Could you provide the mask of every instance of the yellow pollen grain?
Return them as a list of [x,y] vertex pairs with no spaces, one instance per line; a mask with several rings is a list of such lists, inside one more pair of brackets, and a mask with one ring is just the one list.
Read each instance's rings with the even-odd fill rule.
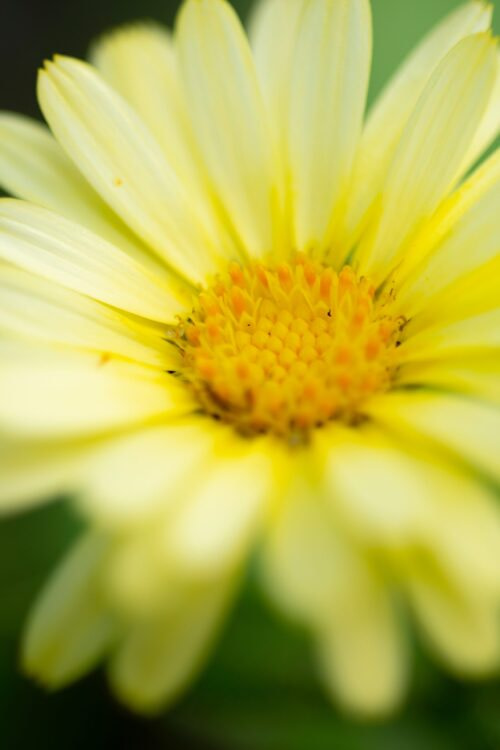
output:
[[299,433],[307,436],[313,429],[335,419],[349,424],[362,417],[363,404],[371,395],[385,391],[390,387],[397,362],[397,346],[402,326],[401,319],[390,315],[390,298],[375,299],[375,289],[368,279],[358,277],[353,269],[346,266],[339,271],[298,255],[292,262],[275,267],[255,263],[244,267],[233,262],[225,276],[220,276],[195,299],[191,315],[179,321],[173,341],[181,358],[177,374],[195,394],[204,412],[233,426],[239,432],[247,435],[266,432],[289,439]]

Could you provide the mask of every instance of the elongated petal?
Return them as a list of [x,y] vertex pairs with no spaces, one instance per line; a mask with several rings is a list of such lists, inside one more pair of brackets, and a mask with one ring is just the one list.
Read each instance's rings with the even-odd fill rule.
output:
[[[498,208],[500,201],[500,151],[497,151],[438,212],[435,219],[417,240],[413,249],[413,267],[397,294],[398,303],[408,317],[413,317],[408,330],[409,335],[431,324],[441,323],[490,309],[498,304],[498,287],[490,284],[495,281],[495,274],[487,265],[496,262],[499,253],[500,219]],[[426,244],[430,248],[419,264],[415,263]],[[480,271],[483,266],[485,271],[483,279]]]
[[335,222],[345,209],[347,193],[355,154],[360,135],[365,105],[371,56],[371,20],[369,4],[366,0],[320,0],[308,3],[301,18],[299,34],[293,60],[289,134],[289,152],[295,224],[295,245],[300,250],[315,250],[324,251],[331,240]]
[[203,224],[194,196],[190,196],[187,190],[166,160],[162,151],[148,130],[127,103],[104,82],[93,68],[85,63],[70,58],[58,57],[55,62],[46,64],[46,69],[40,72],[38,88],[39,100],[45,116],[56,137],[94,188],[131,229],[157,252],[164,260],[190,280],[202,281],[207,273],[215,270],[218,257],[214,238]]
[[81,354],[38,349],[32,345],[23,347],[12,345],[2,345],[0,364],[0,426],[5,432],[20,436],[41,437],[76,436],[115,429],[152,419],[178,415],[191,411],[193,406],[186,389],[174,383],[170,376],[152,369],[114,359],[104,362],[99,355]]
[[173,352],[170,346],[161,339],[161,333],[103,304],[15,267],[0,266],[0,329],[11,335],[100,352],[117,355],[144,363],[155,365],[164,370],[173,360]]
[[455,182],[465,152],[469,148],[486,109],[496,78],[496,46],[489,34],[475,34],[458,43],[437,68],[417,104],[403,132],[380,195],[379,217],[360,250],[359,261],[366,273],[380,281],[402,257],[406,244],[425,220],[429,219]]
[[351,600],[343,610],[332,610],[330,621],[324,623],[318,634],[319,667],[326,686],[335,698],[351,711],[366,715],[377,715],[393,711],[403,698],[407,676],[407,661],[399,623],[388,593],[374,583],[361,590],[353,591]]
[[448,392],[470,396],[491,402],[495,407],[500,407],[500,356],[497,349],[493,355],[467,357],[459,356],[449,359],[425,361],[421,363],[413,363],[398,374],[398,383],[411,386],[421,386],[444,389]]
[[207,224],[213,227],[217,234],[217,241],[221,254],[226,253],[230,258],[240,253],[229,232],[204,175],[188,115],[178,62],[170,33],[160,26],[150,22],[141,24],[137,23],[117,29],[97,42],[92,53],[92,59],[106,81],[128,101],[149,127],[163,151],[168,162],[181,180]]
[[233,564],[247,553],[263,517],[265,503],[270,500],[273,488],[270,460],[265,447],[258,444],[249,446],[239,455],[221,457],[192,492],[192,496],[181,505],[168,530],[166,542],[166,556],[176,564],[200,576],[209,576]]
[[171,321],[183,307],[181,300],[173,297],[170,288],[147,267],[91,232],[46,210],[21,201],[2,199],[0,203],[0,258],[50,280],[93,298],[144,317],[163,322]]
[[420,436],[442,445],[447,450],[452,450],[461,458],[492,477],[500,480],[500,463],[498,459],[498,436],[500,432],[500,410],[488,404],[472,399],[430,392],[394,392],[373,400],[367,407],[368,413],[381,423],[414,436]]
[[111,527],[133,528],[136,523],[152,517],[155,512],[163,513],[175,503],[181,493],[186,491],[190,477],[205,469],[206,463],[216,446],[216,432],[208,421],[198,418],[164,426],[153,427],[123,437],[105,446],[95,457],[86,474],[85,489],[82,501],[85,511]]
[[429,329],[425,329],[416,335],[408,338],[401,348],[401,353],[404,363],[426,360],[442,361],[442,357],[453,356],[472,357],[488,351],[497,351],[500,359],[500,308],[491,311],[446,325],[437,324]]
[[247,251],[254,256],[260,256],[269,252],[278,241],[282,223],[279,189],[280,175],[272,145],[271,134],[248,43],[235,13],[229,5],[221,0],[187,0],[180,13],[176,34],[189,112],[198,145],[208,176],[233,227]]
[[459,674],[469,676],[482,676],[496,672],[500,663],[500,629],[498,625],[497,607],[489,602],[482,601],[473,596],[465,596],[451,586],[416,577],[409,589],[410,596],[418,618],[430,642],[439,655]]
[[203,665],[216,634],[234,587],[234,581],[230,577],[221,579],[206,588],[186,593],[184,602],[174,611],[139,624],[131,629],[111,663],[110,676],[113,687],[124,702],[134,709],[143,712],[155,712],[175,700]]
[[480,2],[466,2],[451,13],[425,36],[392,77],[370,111],[360,144],[351,199],[345,222],[347,233],[347,248],[358,232],[365,217],[383,186],[389,166],[404,128],[418,100],[439,62],[461,39],[471,34],[487,30],[491,24],[492,8],[488,3]]
[[14,442],[0,443],[0,515],[28,509],[40,503],[77,489],[82,470],[86,465],[88,456],[95,447],[89,442],[47,444],[43,442]]
[[[132,234],[112,211],[91,188],[44,125],[26,117],[9,113],[0,113],[0,183],[7,192],[17,197],[47,208],[89,229],[120,248],[143,265],[149,266],[157,276],[167,282],[169,278],[168,271]],[[173,294],[179,285],[178,280],[172,280]]]
[[23,661],[26,671],[51,688],[59,688],[80,677],[92,668],[117,637],[116,624],[99,597],[98,584],[98,573],[106,552],[106,542],[98,536],[89,534],[79,542],[50,580],[40,596],[29,619],[23,645]]

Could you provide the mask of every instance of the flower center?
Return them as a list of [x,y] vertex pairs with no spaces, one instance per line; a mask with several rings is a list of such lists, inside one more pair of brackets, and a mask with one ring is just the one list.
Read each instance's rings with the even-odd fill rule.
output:
[[374,288],[367,278],[359,278],[348,265],[338,273],[331,268],[298,255],[292,262],[273,267],[256,264],[243,266],[232,264],[226,276],[217,278],[211,287],[198,295],[192,314],[180,322],[171,338],[181,352],[181,362],[178,373],[192,388],[205,412],[232,425],[243,434],[266,432],[289,438],[295,435],[307,435],[313,428],[335,419],[351,424],[362,417],[362,406],[368,397],[389,388],[396,363],[396,350],[403,321],[388,314],[388,301],[374,300]]

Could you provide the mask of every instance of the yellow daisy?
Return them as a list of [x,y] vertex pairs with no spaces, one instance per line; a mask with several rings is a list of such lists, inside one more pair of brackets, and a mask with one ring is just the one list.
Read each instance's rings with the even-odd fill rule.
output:
[[441,661],[460,674],[475,676],[495,670],[500,662],[500,514],[498,507],[500,412],[500,152],[469,172],[497,132],[500,116],[498,53],[490,32],[491,8],[480,1],[463,4],[426,37],[397,73],[364,119],[371,58],[371,22],[369,0],[262,0],[253,17],[248,41],[232,8],[223,0],[186,0],[173,34],[150,24],[119,29],[94,46],[93,65],[63,56],[46,63],[38,84],[39,103],[50,128],[9,113],[0,117],[0,182],[16,198],[0,200],[0,364],[1,504],[11,511],[61,492],[73,492],[90,529],[44,589],[29,621],[22,654],[27,671],[50,687],[65,685],[107,657],[111,681],[120,698],[138,710],[154,710],[174,699],[201,664],[238,586],[246,560],[255,552],[263,586],[280,608],[310,629],[317,643],[319,667],[327,689],[348,708],[367,713],[393,709],[405,690],[408,657],[400,619],[409,611]]

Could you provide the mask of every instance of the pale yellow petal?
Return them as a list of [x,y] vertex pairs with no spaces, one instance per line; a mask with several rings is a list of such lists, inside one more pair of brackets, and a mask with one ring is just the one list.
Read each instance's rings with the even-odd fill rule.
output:
[[409,336],[403,343],[400,350],[400,355],[405,365],[425,360],[436,361],[442,361],[444,357],[455,356],[461,356],[465,358],[477,357],[484,353],[492,353],[496,351],[500,356],[500,309],[495,309],[484,313],[447,324],[441,325],[437,322],[432,328],[425,328],[413,336]]
[[376,421],[413,438],[418,437],[455,453],[463,460],[495,479],[500,479],[500,465],[498,443],[498,436],[500,432],[500,410],[495,406],[470,398],[435,392],[412,391],[404,392],[395,392],[375,398],[367,405],[366,410]]
[[220,259],[211,227],[205,227],[195,200],[168,163],[161,149],[147,128],[128,104],[110,88],[91,66],[71,58],[57,57],[55,62],[46,64],[46,69],[39,73],[38,94],[42,110],[55,136],[93,187],[130,228],[166,261],[188,279],[198,282],[215,269]]
[[175,383],[171,376],[146,367],[114,359],[104,362],[99,355],[58,351],[2,342],[0,353],[0,428],[8,434],[30,437],[76,436],[125,427],[153,419],[172,417],[192,411],[194,407],[187,389]]
[[205,472],[207,463],[215,446],[220,428],[206,419],[196,417],[167,425],[154,427],[119,438],[104,446],[95,456],[86,473],[82,502],[84,510],[100,522],[112,527],[134,529],[137,523],[146,521],[158,513],[166,512],[186,493],[194,475]]
[[187,104],[196,139],[207,174],[234,230],[249,253],[258,257],[270,252],[279,240],[282,220],[280,177],[265,108],[247,40],[234,10],[224,0],[188,0],[181,9],[176,30],[176,39],[186,93]]
[[466,2],[447,16],[425,36],[392,77],[370,111],[362,137],[357,158],[352,196],[344,222],[347,248],[358,234],[368,212],[382,189],[390,164],[404,128],[432,74],[441,60],[461,39],[471,34],[487,30],[491,24],[492,8],[488,3],[476,1]]
[[187,110],[177,58],[169,31],[159,25],[150,22],[132,24],[115,30],[98,41],[92,51],[92,60],[106,81],[128,101],[146,124],[162,149],[168,162],[182,181],[207,224],[216,230],[219,249],[230,257],[238,256],[238,250],[234,241],[230,236],[214,200],[202,168]]
[[426,87],[404,129],[379,197],[378,215],[366,238],[362,242],[359,254],[359,262],[365,272],[378,281],[383,279],[403,255],[406,245],[424,221],[428,220],[456,181],[458,171],[487,107],[496,78],[496,45],[489,34],[475,34],[458,43],[439,65]]
[[0,329],[9,335],[72,347],[121,356],[125,358],[157,366],[164,370],[174,362],[173,348],[165,342],[160,329],[156,330],[103,304],[30,273],[14,267],[0,266]]
[[470,149],[465,158],[461,172],[464,173],[475,163],[492,143],[494,143],[500,132],[500,52],[497,55],[497,64],[496,83],[493,89],[488,106],[471,145]]
[[170,322],[184,307],[185,302],[181,295],[173,298],[171,288],[149,268],[108,242],[86,229],[42,208],[20,201],[3,198],[0,202],[0,258],[43,277],[100,301],[147,318],[163,322]]
[[409,588],[409,594],[418,619],[428,639],[440,657],[446,661],[448,665],[462,676],[483,676],[497,671],[500,664],[500,631],[497,606],[473,596],[467,597],[445,583],[416,576]]
[[460,393],[492,402],[496,407],[500,406],[500,354],[497,350],[493,355],[484,355],[465,358],[459,355],[455,358],[441,360],[413,363],[409,366],[402,369],[398,374],[398,384],[414,386],[425,386],[444,389],[448,392]]
[[320,0],[307,4],[300,21],[300,29],[293,58],[289,134],[289,154],[292,185],[295,245],[297,249],[323,252],[327,249],[335,256],[334,225],[346,207],[346,199],[356,150],[360,136],[365,105],[371,56],[371,19],[369,3],[365,0]]
[[211,576],[240,560],[254,543],[265,511],[265,505],[271,501],[273,492],[272,460],[269,445],[257,443],[239,446],[237,453],[228,449],[226,455],[220,450],[218,458],[203,475],[197,485],[191,490],[191,494],[179,507],[168,527],[165,540],[165,554],[173,563],[199,576]]
[[166,615],[159,615],[155,618],[132,627],[111,662],[110,675],[112,686],[121,699],[134,710],[148,713],[157,711],[174,701],[194,678],[208,656],[230,599],[234,586],[233,578],[221,578],[209,586],[186,592],[184,600],[175,611],[168,610]]
[[[106,204],[97,195],[69,159],[45,126],[38,122],[22,116],[9,113],[0,113],[0,183],[7,192],[17,197],[55,211],[62,216],[84,226],[115,245],[152,271],[165,283],[170,279],[168,271],[126,227]],[[171,277],[172,292],[175,296],[180,282]]]
[[[495,285],[488,294],[489,285],[496,279],[493,268],[488,269],[488,264],[498,262],[500,227],[500,151],[497,151],[463,186],[457,193],[445,202],[433,221],[424,230],[411,249],[412,259],[409,263],[410,271],[397,293],[398,304],[408,318],[413,318],[408,331],[416,332],[428,325],[455,319],[486,310],[498,304],[498,290],[495,295]],[[485,273],[480,270],[484,265]],[[420,263],[414,262],[421,258]]]
[[116,623],[99,596],[98,583],[99,570],[106,552],[106,541],[96,535],[88,534],[75,546],[42,591],[29,618],[23,644],[22,657],[24,667],[29,674],[51,688],[59,688],[80,677],[92,668],[117,637]]
[[342,610],[332,606],[331,619],[324,622],[318,633],[318,645],[319,667],[324,683],[334,698],[350,711],[367,716],[385,714],[394,711],[404,696],[407,678],[407,660],[399,622],[388,592],[374,582],[360,591],[353,591],[351,601]]
[[0,445],[0,514],[15,512],[28,509],[36,505],[73,491],[77,488],[82,471],[86,466],[88,457],[94,446],[90,443],[71,443],[21,442],[3,441]]

